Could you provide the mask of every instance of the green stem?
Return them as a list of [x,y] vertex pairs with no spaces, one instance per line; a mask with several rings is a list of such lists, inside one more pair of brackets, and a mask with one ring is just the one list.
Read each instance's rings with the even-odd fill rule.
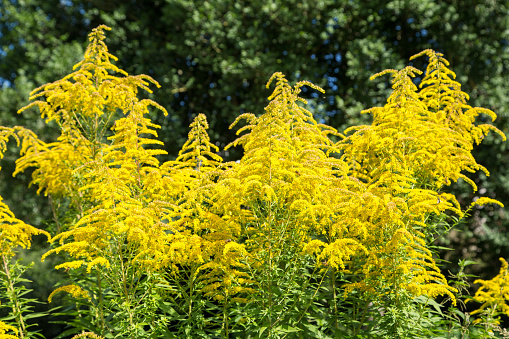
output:
[[193,304],[192,299],[194,283],[194,280],[197,268],[196,267],[192,267],[191,269],[191,273],[188,279],[188,287],[189,291],[188,298],[188,319],[190,319],[192,315],[192,310]]
[[308,304],[304,310],[301,314],[297,322],[297,323],[301,323],[300,322],[306,313],[309,308],[311,304],[315,298],[319,290],[322,285],[325,278],[328,272],[329,268],[324,273],[320,282],[315,291]]
[[27,336],[25,323],[23,319],[21,307],[20,302],[17,297],[16,292],[14,288],[14,282],[12,279],[9,268],[8,260],[5,255],[2,255],[3,264],[4,268],[4,272],[6,273],[7,283],[7,287],[9,294],[9,298],[12,305],[13,314],[16,322],[19,328],[19,335],[21,339]]
[[227,296],[225,296],[225,301],[223,305],[223,323],[225,334],[225,338],[229,338],[229,327],[227,311]]
[[105,323],[104,314],[103,302],[102,287],[101,278],[99,270],[97,270],[97,281],[99,292],[98,291],[99,297],[99,309],[98,309],[101,322],[100,327],[100,331],[99,335],[103,336],[104,332]]
[[334,269],[333,268],[332,275],[332,286],[333,294],[334,314],[334,327],[337,331],[338,329],[338,313],[337,304],[336,285],[336,273]]
[[60,223],[59,223],[57,210],[56,209],[54,201],[51,194],[48,194],[49,199],[52,211],[53,217],[53,221],[54,219],[57,229],[57,233],[58,235],[61,231]]
[[365,317],[369,303],[369,301],[365,301],[365,305],[362,312],[359,323],[359,325],[355,332],[354,331],[354,335],[356,335],[361,332],[362,327]]

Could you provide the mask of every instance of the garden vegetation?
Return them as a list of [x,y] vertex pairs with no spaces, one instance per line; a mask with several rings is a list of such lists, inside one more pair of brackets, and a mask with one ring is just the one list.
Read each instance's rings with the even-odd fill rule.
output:
[[[33,185],[51,201],[55,225],[43,231],[16,218],[0,200],[0,229],[2,264],[2,306],[10,308],[10,315],[0,323],[0,338],[38,338],[37,323],[22,275],[28,268],[12,259],[20,247],[29,248],[32,235],[45,234],[53,247],[41,257],[58,256],[60,262],[54,269],[66,271],[67,279],[58,284],[47,302],[64,302],[68,328],[59,338],[173,338],[487,338],[508,335],[500,326],[501,316],[509,314],[507,264],[503,258],[500,274],[490,281],[475,281],[483,285],[473,297],[465,295],[469,283],[463,269],[472,262],[460,261],[457,272],[446,278],[439,267],[433,244],[478,205],[502,203],[484,196],[464,207],[446,188],[461,179],[478,189],[466,172],[489,171],[476,161],[470,151],[490,132],[505,135],[493,125],[475,123],[481,114],[495,121],[496,114],[488,109],[472,107],[443,54],[427,49],[411,58],[428,58],[425,73],[409,65],[401,70],[386,69],[371,78],[390,76],[393,90],[385,105],[363,111],[374,116],[372,125],[354,126],[342,132],[316,121],[300,95],[303,85],[321,93],[323,89],[303,80],[292,86],[282,73],[274,73],[266,85],[274,90],[262,115],[241,114],[232,125],[239,137],[227,146],[242,149],[241,161],[225,162],[218,147],[209,139],[207,117],[198,113],[190,127],[189,137],[175,160],[165,160],[164,144],[156,139],[159,126],[148,117],[153,109],[168,115],[165,108],[139,94],[158,82],[146,75],[130,75],[117,67],[104,41],[107,27],[102,25],[93,30],[84,57],[64,79],[34,89],[31,101],[20,113],[37,105],[45,122],[59,127],[59,138],[47,143],[22,126],[0,127],[0,156],[7,150],[7,142],[13,140],[21,147],[15,174],[31,169]],[[465,302],[477,302],[480,309],[469,314],[464,307]]]

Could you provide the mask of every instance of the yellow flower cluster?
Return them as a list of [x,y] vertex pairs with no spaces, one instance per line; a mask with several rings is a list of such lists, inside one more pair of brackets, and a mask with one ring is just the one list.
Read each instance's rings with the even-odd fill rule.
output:
[[89,294],[80,287],[76,285],[65,285],[67,286],[62,286],[54,290],[48,297],[48,302],[51,303],[54,296],[56,294],[60,292],[65,292],[70,294],[75,298],[84,298],[88,299],[89,298]]
[[232,164],[222,164],[222,158],[211,151],[219,149],[211,143],[207,133],[208,125],[205,115],[199,114],[193,121],[187,142],[183,146],[176,160],[164,163],[161,167],[166,173],[165,177],[171,178],[172,195],[171,199],[176,203],[167,212],[168,225],[170,232],[168,239],[170,244],[167,258],[170,266],[176,271],[181,267],[191,268],[202,287],[202,292],[206,295],[222,301],[241,301],[245,300],[233,296],[241,292],[249,294],[253,290],[246,286],[252,282],[243,270],[245,264],[241,262],[247,256],[244,246],[236,242],[241,235],[241,224],[229,215],[222,213],[222,205],[217,202],[220,196],[228,201],[227,192],[218,183],[222,181],[225,169],[231,168]]
[[86,265],[88,271],[100,267],[108,269],[120,258],[122,267],[129,266],[149,270],[184,267],[200,268],[205,286],[211,286],[213,281],[221,281],[228,275],[233,282],[231,296],[240,290],[236,284],[248,281],[237,269],[245,251],[241,245],[228,242],[240,235],[240,226],[215,214],[204,207],[212,196],[211,185],[216,179],[222,159],[214,153],[218,148],[210,142],[206,130],[208,126],[205,115],[199,115],[192,124],[188,140],[176,160],[160,164],[156,157],[167,152],[153,147],[163,144],[155,139],[157,126],[146,117],[151,105],[166,113],[166,110],[151,100],[138,100],[137,95],[140,88],[149,91],[147,86],[149,82],[159,85],[147,75],[130,76],[110,62],[117,59],[109,53],[104,42],[104,31],[109,27],[99,26],[90,35],[90,44],[86,51],[84,60],[75,66],[76,71],[60,80],[33,90],[31,99],[46,98],[32,103],[19,112],[37,105],[47,122],[54,121],[60,126],[62,133],[56,142],[47,144],[36,139],[22,138],[29,141],[22,156],[18,161],[17,173],[34,166],[33,183],[39,185],[39,190],[56,197],[68,198],[78,212],[77,219],[68,229],[53,237],[52,242],[60,241],[60,245],[46,253],[42,259],[53,253],[67,252],[74,260],[60,264],[57,268],[73,269]]
[[[301,106],[307,102],[299,96],[303,85],[324,92],[320,88],[304,80],[291,87],[282,73],[275,73],[266,85],[276,84],[263,115],[243,114],[231,125],[246,122],[237,133],[241,136],[226,147],[241,146],[245,152],[240,162],[224,163],[207,134],[208,125],[205,115],[199,114],[192,123],[188,139],[176,159],[160,164],[156,156],[165,154],[157,140],[156,126],[147,116],[150,105],[167,112],[154,101],[137,99],[138,89],[148,90],[148,83],[158,84],[147,75],[129,76],[110,62],[116,58],[108,52],[104,39],[105,26],[99,26],[91,34],[84,60],[75,66],[78,70],[58,81],[35,90],[31,99],[44,97],[21,110],[37,105],[44,117],[59,124],[63,133],[56,142],[48,144],[30,139],[18,164],[18,171],[35,166],[33,181],[48,194],[69,198],[80,213],[71,227],[53,238],[61,244],[44,255],[66,251],[74,260],[58,266],[68,268],[111,269],[119,259],[122,267],[130,265],[140,270],[171,270],[176,276],[181,269],[189,269],[206,295],[221,300],[245,300],[238,295],[255,292],[248,270],[281,255],[287,240],[302,254],[315,256],[317,265],[355,274],[357,279],[346,285],[346,293],[356,289],[372,293],[403,293],[433,297],[454,292],[438,269],[427,244],[430,216],[451,212],[462,216],[463,212],[454,196],[441,191],[443,187],[462,178],[477,188],[462,172],[486,169],[475,162],[470,150],[491,130],[506,136],[491,125],[474,125],[476,116],[484,113],[495,119],[493,111],[467,106],[467,98],[441,54],[426,50],[414,57],[426,54],[430,61],[419,92],[412,80],[420,71],[410,66],[400,71],[387,70],[374,76],[392,74],[393,91],[386,105],[368,110],[375,117],[372,125],[353,127],[341,134],[331,127],[317,123],[311,112]],[[330,135],[339,136],[340,142],[332,142]],[[484,199],[478,203],[496,202]]]
[[467,94],[460,91],[460,84],[450,78],[456,76],[447,67],[448,63],[440,54],[428,49],[411,58],[426,54],[429,58],[429,64],[424,78],[420,85],[420,92],[411,79],[422,72],[410,66],[400,71],[388,70],[374,75],[372,79],[385,74],[392,74],[393,91],[385,106],[373,108],[365,111],[373,114],[373,123],[369,126],[355,126],[344,132],[348,135],[336,145],[344,151],[344,158],[350,166],[350,174],[364,182],[366,191],[375,196],[367,231],[368,237],[362,242],[369,254],[361,270],[367,279],[347,287],[371,290],[380,289],[374,282],[393,281],[413,294],[433,297],[439,294],[448,294],[454,299],[451,293],[454,289],[450,287],[436,266],[430,251],[426,248],[427,222],[430,215],[439,215],[449,210],[462,217],[463,213],[456,198],[450,194],[441,193],[442,187],[461,178],[470,183],[476,191],[476,185],[461,172],[481,170],[488,174],[487,170],[476,162],[471,153],[473,143],[477,143],[492,129],[505,139],[504,134],[491,125],[474,125],[475,117],[480,113],[486,113],[494,120],[495,114],[488,110],[470,107],[466,104]]
[[[44,234],[50,239],[50,235],[46,232],[38,229],[25,223],[21,220],[17,219],[7,205],[2,202],[2,197],[0,197],[0,255],[10,256],[14,254],[11,250],[19,246],[26,248],[30,248],[31,244],[31,236],[39,234]],[[20,147],[20,138],[22,143],[21,153],[23,154],[29,146],[30,142],[38,138],[30,131],[18,126],[10,128],[0,126],[0,159],[2,159],[3,155],[7,148],[7,143],[10,138],[14,138]]]
[[[1,321],[0,322],[0,339],[19,339],[18,334],[18,330],[14,326],[8,325],[5,323]],[[15,333],[15,335],[8,334],[5,332],[8,332],[11,331]]]
[[475,314],[481,313],[486,309],[491,308],[498,313],[501,313],[509,316],[509,306],[507,303],[509,300],[509,270],[507,261],[501,257],[500,260],[502,265],[499,274],[491,280],[483,280],[479,279],[474,281],[475,284],[481,284],[481,287],[477,291],[473,298],[466,301],[467,302],[472,300],[482,304],[480,308],[470,313]]
[[[35,105],[39,107],[43,118],[56,122],[63,132],[56,142],[37,148],[35,144],[18,161],[18,172],[34,166],[33,183],[39,185],[39,190],[56,197],[67,197],[79,211],[78,220],[71,228],[55,236],[51,241],[60,241],[62,246],[51,250],[43,258],[52,253],[66,252],[85,261],[89,270],[98,264],[107,267],[110,256],[125,240],[137,244],[137,256],[143,257],[147,251],[154,251],[164,246],[166,233],[162,218],[162,211],[168,204],[153,196],[154,186],[164,190],[158,183],[162,176],[156,155],[165,154],[163,150],[147,149],[145,145],[159,145],[163,143],[144,136],[157,136],[155,128],[159,128],[146,117],[150,106],[155,106],[166,114],[166,110],[151,100],[138,100],[137,95],[140,88],[150,92],[147,86],[151,83],[158,84],[148,76],[130,76],[110,62],[117,59],[109,53],[104,42],[104,30],[110,30],[105,26],[98,26],[90,35],[91,42],[86,51],[84,60],[74,66],[76,71],[60,80],[33,90],[31,99],[46,97],[45,101],[36,101],[24,108],[20,112]],[[70,268],[81,266],[82,261],[76,261],[63,266]],[[63,244],[68,239],[72,239],[70,243]]]
[[[166,114],[166,110],[151,100],[139,100],[137,96],[139,89],[152,92],[147,86],[152,83],[159,87],[158,83],[147,75],[131,76],[111,63],[116,57],[109,53],[104,41],[104,30],[110,30],[108,26],[101,25],[93,30],[89,37],[90,43],[85,53],[84,60],[73,66],[76,71],[53,83],[44,85],[31,92],[31,100],[46,97],[45,101],[37,100],[17,112],[20,113],[34,106],[38,106],[46,122],[55,121],[61,129],[61,135],[56,142],[48,144],[41,143],[45,147],[36,147],[36,143],[29,147],[23,157],[18,160],[16,173],[31,167],[37,168],[33,174],[33,183],[39,185],[39,191],[44,189],[47,194],[73,197],[87,181],[82,178],[88,166],[97,161],[101,161],[106,152],[119,151],[129,143],[136,142],[132,137],[143,133],[156,134],[152,127],[158,127],[142,116],[148,112],[148,106],[153,105],[160,109]],[[116,141],[113,146],[104,143],[106,137],[110,134],[110,128],[119,113],[127,115],[116,122],[115,128],[117,132]],[[144,151],[148,155],[162,154],[162,151]],[[142,138],[138,143],[138,149],[148,141]],[[124,76],[118,77],[109,73],[119,73]],[[160,143],[153,140],[149,143]],[[85,193],[81,189],[81,196]]]
[[6,204],[2,202],[2,198],[0,196],[0,255],[10,256],[14,254],[11,250],[19,246],[26,248],[30,248],[31,244],[31,239],[33,235],[42,234],[46,235],[49,240],[50,236],[46,231],[38,229],[23,222],[15,217]]

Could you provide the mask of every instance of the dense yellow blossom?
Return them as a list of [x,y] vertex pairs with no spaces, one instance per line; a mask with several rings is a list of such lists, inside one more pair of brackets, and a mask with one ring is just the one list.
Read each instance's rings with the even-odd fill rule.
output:
[[[44,85],[32,91],[30,99],[33,100],[45,97],[45,101],[37,100],[18,111],[21,112],[34,106],[38,106],[42,116],[47,122],[55,121],[61,129],[61,135],[56,142],[45,144],[43,149],[31,145],[24,156],[18,160],[16,173],[34,166],[33,180],[46,194],[71,197],[72,201],[78,204],[75,196],[80,188],[87,183],[82,177],[89,165],[96,161],[101,161],[106,152],[110,152],[110,158],[118,153],[113,152],[125,147],[126,137],[133,138],[133,128],[138,135],[144,133],[157,135],[153,129],[155,125],[142,116],[148,112],[148,106],[154,105],[166,114],[166,110],[151,100],[138,100],[137,95],[140,88],[150,92],[147,84],[152,83],[159,87],[158,83],[147,75],[131,76],[111,63],[118,59],[109,53],[104,41],[104,30],[110,30],[107,26],[101,25],[93,30],[89,37],[90,43],[86,50],[84,60],[73,66],[76,71],[53,83]],[[106,150],[105,138],[111,134],[110,128],[117,119],[114,127],[116,143]],[[141,138],[137,142],[138,148],[147,143],[161,143],[156,141]],[[146,153],[149,157],[163,152],[154,150]],[[131,156],[135,150],[130,150],[125,156]],[[127,117],[118,119],[119,112]],[[120,77],[110,73],[120,73]],[[85,192],[81,190],[81,197]]]
[[[17,219],[7,205],[2,200],[0,196],[0,255],[13,256],[12,250],[18,246],[25,248],[30,248],[32,235],[43,234],[50,238],[50,236],[47,232],[36,228],[27,224],[21,220]],[[7,148],[7,143],[11,138],[15,140],[18,146],[21,146],[20,153],[24,154],[31,144],[40,145],[33,141],[38,139],[35,134],[29,130],[22,127],[16,126],[12,128],[4,127],[0,126],[0,159],[2,159]]]
[[[45,120],[55,122],[61,129],[61,136],[54,142],[44,143],[22,129],[0,129],[0,152],[11,137],[22,143],[22,155],[17,164],[17,172],[34,167],[33,180],[40,192],[69,199],[78,212],[72,225],[51,240],[59,244],[44,255],[66,252],[72,259],[56,267],[70,269],[86,266],[88,271],[121,269],[124,277],[136,270],[140,275],[152,270],[165,270],[176,276],[185,270],[206,296],[223,301],[241,301],[259,288],[248,270],[268,265],[290,247],[301,255],[312,255],[316,260],[316,265],[354,274],[355,278],[344,286],[346,293],[355,290],[376,294],[390,293],[434,297],[447,294],[454,301],[455,289],[449,286],[436,264],[428,244],[433,228],[430,220],[447,212],[462,217],[464,212],[454,195],[442,192],[445,187],[461,178],[477,188],[464,172],[487,171],[472,157],[471,150],[491,130],[505,136],[491,125],[475,125],[475,119],[480,113],[496,118],[490,110],[469,107],[467,98],[442,55],[428,49],[415,56],[428,55],[429,64],[419,90],[412,78],[423,73],[413,67],[384,71],[373,76],[391,75],[393,91],[384,106],[365,110],[373,115],[372,125],[353,127],[340,134],[334,128],[317,123],[299,95],[304,85],[323,93],[321,88],[303,80],[292,87],[282,73],[276,73],[268,80],[267,89],[275,82],[275,88],[262,115],[241,114],[231,126],[244,122],[237,132],[239,137],[226,147],[241,146],[244,152],[239,162],[225,163],[207,134],[208,124],[205,114],[198,114],[191,124],[188,138],[175,160],[160,163],[157,157],[166,153],[157,137],[158,126],[147,117],[151,105],[167,114],[165,109],[153,101],[138,99],[138,91],[157,82],[145,75],[131,76],[111,63],[116,60],[104,44],[106,25],[93,30],[84,58],[70,75],[34,90],[30,99],[39,99],[19,111],[38,106]],[[483,197],[476,204],[499,203]],[[336,143],[331,140],[331,134],[341,139]],[[68,286],[60,289],[77,292]]]
[[509,306],[507,303],[509,300],[509,272],[507,260],[500,258],[501,266],[499,274],[491,280],[484,280],[478,279],[473,282],[476,284],[481,284],[481,287],[477,291],[472,299],[467,300],[467,302],[472,300],[482,304],[479,309],[475,310],[470,314],[477,314],[488,308],[491,308],[497,312],[509,316]]
[[[476,162],[471,153],[474,143],[478,145],[489,132],[493,131],[501,136],[505,142],[506,138],[502,132],[492,125],[486,124],[474,124],[476,117],[482,114],[489,116],[494,122],[496,114],[489,109],[472,107],[466,103],[470,96],[461,90],[461,85],[453,80],[456,76],[454,72],[447,68],[450,62],[443,58],[443,54],[427,49],[413,56],[411,60],[423,55],[428,56],[429,60],[425,76],[419,86],[423,90],[419,91],[419,96],[427,108],[426,120],[431,122],[440,128],[436,131],[436,137],[430,138],[432,144],[423,150],[435,149],[437,155],[426,160],[423,170],[428,170],[433,176],[442,180],[447,185],[461,178],[468,182],[475,191],[478,187],[460,171],[472,172],[481,170],[490,175],[486,168]],[[443,139],[441,147],[436,143],[439,139]],[[430,165],[435,162],[434,166]]]
[[[454,300],[452,293],[456,290],[448,286],[425,243],[429,227],[428,220],[430,215],[439,215],[449,210],[461,217],[464,213],[454,195],[440,192],[443,187],[461,178],[477,189],[474,183],[464,175],[463,171],[472,172],[481,170],[488,174],[485,168],[477,164],[471,153],[474,143],[479,143],[483,136],[491,130],[506,136],[491,125],[474,125],[475,117],[482,112],[494,119],[496,114],[488,110],[472,108],[465,103],[468,97],[451,78],[455,76],[453,72],[447,69],[448,63],[440,54],[427,49],[414,57],[426,54],[430,61],[419,91],[411,79],[422,72],[410,66],[399,71],[387,70],[374,75],[372,79],[385,74],[392,74],[393,91],[384,107],[376,107],[363,112],[373,113],[373,123],[368,126],[356,126],[345,131],[346,136],[335,147],[344,150],[344,159],[350,165],[349,174],[365,183],[365,191],[373,195],[372,202],[360,206],[376,206],[372,210],[368,223],[364,223],[366,238],[361,242],[368,252],[367,258],[357,272],[366,276],[360,281],[346,286],[348,291],[357,287],[368,291],[383,290],[381,283],[400,288],[414,295],[426,295],[432,297],[446,293]],[[478,203],[501,203],[484,199]]]
[[156,103],[148,99],[140,100],[136,97],[140,88],[150,92],[147,86],[151,83],[160,86],[153,79],[145,75],[131,76],[111,63],[117,59],[109,53],[104,42],[104,30],[110,30],[105,26],[99,26],[90,33],[90,42],[83,61],[74,66],[76,71],[62,79],[34,90],[30,99],[46,98],[46,101],[36,101],[21,110],[37,105],[41,111],[42,117],[57,123],[61,129],[61,135],[56,142],[45,144],[43,150],[32,147],[18,161],[17,172],[34,166],[33,182],[50,195],[68,197],[80,211],[79,220],[69,229],[57,235],[52,241],[59,240],[61,245],[48,252],[43,258],[52,253],[67,252],[78,260],[59,266],[72,268],[86,264],[89,271],[98,264],[108,267],[108,261],[125,241],[129,242],[132,255],[140,262],[155,266],[154,258],[164,251],[166,240],[166,227],[162,220],[163,211],[168,205],[166,197],[151,194],[165,189],[156,155],[165,154],[162,150],[145,148],[149,145],[159,145],[163,143],[149,137],[158,137],[155,129],[160,127],[148,120],[149,106],[155,106],[166,114],[166,110]]
[[67,286],[62,286],[54,290],[48,297],[48,302],[51,303],[54,296],[56,294],[60,292],[65,292],[70,294],[75,298],[84,298],[88,299],[90,297],[89,296],[88,292],[84,290],[80,287],[76,285],[65,285]]
[[[7,324],[1,321],[0,322],[0,339],[19,339],[18,334],[18,329],[13,326]],[[5,333],[11,331],[15,333],[15,335]]]
[[3,255],[10,256],[14,254],[12,250],[18,246],[25,248],[30,248],[31,244],[31,239],[33,235],[42,234],[46,235],[49,240],[50,236],[46,231],[41,230],[29,225],[18,219],[14,215],[6,204],[2,202],[2,198],[0,196],[0,254]]
[[[286,240],[293,243],[306,253],[316,253],[317,262],[327,259],[332,266],[344,268],[345,262],[355,255],[365,255],[365,250],[359,241],[366,236],[364,229],[366,219],[358,220],[352,201],[362,198],[363,183],[347,176],[348,166],[342,159],[332,156],[336,150],[328,135],[337,133],[333,128],[318,124],[311,113],[297,103],[306,101],[298,96],[302,86],[309,86],[319,91],[324,90],[304,81],[291,87],[281,73],[275,73],[268,83],[267,88],[275,80],[276,86],[264,114],[259,117],[249,114],[241,115],[233,124],[243,119],[248,123],[236,133],[248,132],[233,142],[231,146],[240,145],[244,148],[244,157],[225,172],[218,184],[220,188],[216,205],[221,206],[222,213],[246,227],[245,243],[254,261],[259,263],[266,251],[270,252],[269,256],[278,256]],[[352,219],[359,227],[350,227]],[[368,193],[364,198],[368,200],[372,197]]]
[[252,283],[247,274],[241,270],[246,266],[241,262],[247,255],[244,245],[237,243],[242,231],[238,221],[223,213],[223,209],[216,203],[217,195],[227,192],[215,184],[222,179],[224,170],[232,164],[223,164],[221,157],[211,151],[219,149],[211,143],[207,133],[208,125],[205,115],[199,114],[190,125],[191,129],[188,139],[182,148],[176,160],[164,163],[161,168],[171,180],[173,185],[172,196],[175,202],[167,211],[168,228],[172,233],[168,236],[169,246],[167,261],[176,271],[180,267],[186,267],[192,270],[204,295],[223,302],[246,300],[235,295],[253,292],[247,285]]

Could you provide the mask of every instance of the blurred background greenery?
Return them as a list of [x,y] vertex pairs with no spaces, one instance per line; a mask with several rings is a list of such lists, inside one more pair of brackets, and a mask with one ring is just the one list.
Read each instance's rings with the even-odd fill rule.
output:
[[[168,109],[169,117],[159,115],[152,117],[163,127],[159,135],[171,157],[175,157],[187,137],[188,126],[197,113],[205,113],[211,125],[211,140],[221,147],[234,140],[234,132],[227,128],[239,114],[245,112],[262,113],[270,93],[264,84],[275,71],[282,71],[291,81],[308,80],[324,88],[327,94],[303,93],[319,120],[341,130],[348,126],[369,122],[369,117],[360,115],[361,109],[384,105],[390,85],[380,80],[369,82],[371,75],[387,68],[401,68],[410,64],[424,71],[425,60],[408,61],[409,57],[428,48],[444,53],[463,88],[470,96],[470,105],[490,108],[498,114],[497,126],[509,135],[509,99],[506,82],[509,78],[509,0],[396,0],[392,1],[360,0],[234,0],[2,0],[0,7],[0,126],[22,125],[32,129],[45,141],[54,140],[56,133],[55,126],[45,126],[35,109],[17,116],[16,111],[28,103],[29,92],[40,85],[57,80],[70,72],[74,64],[81,60],[90,30],[103,23],[113,28],[106,41],[110,51],[119,58],[117,65],[131,74],[149,74],[163,86],[149,96]],[[482,172],[470,175],[480,188],[475,194],[461,181],[451,188],[466,206],[477,196],[486,196],[500,200],[506,205],[505,209],[487,206],[473,210],[470,217],[455,228],[441,243],[454,249],[440,254],[452,263],[444,263],[443,270],[455,271],[459,257],[476,260],[479,264],[470,267],[470,272],[490,280],[499,270],[499,257],[509,258],[509,164],[508,143],[493,135],[474,150],[476,159],[492,173],[488,179]],[[36,189],[28,187],[30,172],[11,178],[17,154],[15,144],[1,162],[0,194],[19,219],[43,229],[53,221],[47,198],[35,195]],[[238,159],[240,155],[234,151],[220,153],[228,160]],[[40,265],[48,282],[57,273]],[[41,280],[40,273],[34,272],[34,280]],[[43,244],[39,242],[35,246],[38,251]]]

